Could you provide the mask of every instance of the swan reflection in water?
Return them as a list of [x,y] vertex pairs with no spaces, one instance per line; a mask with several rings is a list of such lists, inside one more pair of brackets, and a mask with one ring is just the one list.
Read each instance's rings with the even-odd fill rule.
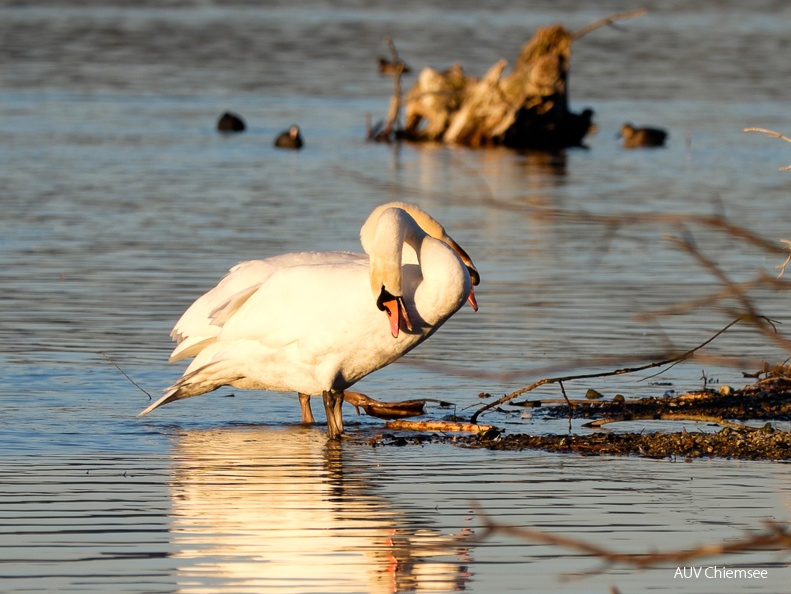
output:
[[430,528],[430,519],[410,516],[395,511],[349,463],[344,471],[344,449],[351,445],[327,440],[322,432],[305,428],[246,427],[187,431],[178,436],[173,452],[174,466],[171,482],[173,533],[181,592],[224,592],[261,591],[362,592],[381,593],[402,591],[463,590],[470,577],[466,566],[469,550],[453,535],[444,535]]

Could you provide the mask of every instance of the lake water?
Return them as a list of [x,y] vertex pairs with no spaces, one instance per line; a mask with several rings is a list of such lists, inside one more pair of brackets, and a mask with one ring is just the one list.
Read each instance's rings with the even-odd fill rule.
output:
[[[768,519],[789,520],[791,482],[785,463],[587,458],[534,452],[473,451],[448,445],[372,448],[366,441],[381,429],[381,421],[345,411],[351,440],[327,445],[322,427],[302,429],[294,396],[226,390],[168,406],[141,420],[134,416],[150,402],[108,359],[154,396],[180,376],[182,364],[167,365],[170,329],[184,309],[238,261],[309,249],[358,249],[358,229],[375,205],[392,200],[415,201],[438,218],[482,271],[477,314],[466,306],[416,352],[356,384],[357,389],[379,399],[434,398],[451,401],[467,416],[481,403],[478,393],[505,394],[550,374],[610,369],[702,343],[742,310],[737,300],[705,301],[721,283],[671,239],[687,237],[736,282],[774,273],[785,257],[779,239],[791,239],[789,207],[791,144],[741,130],[755,125],[791,134],[787,92],[790,6],[783,2],[646,2],[647,16],[587,34],[574,44],[570,84],[573,109],[593,108],[598,131],[583,148],[550,155],[437,147],[371,145],[364,142],[366,114],[384,117],[392,82],[375,71],[389,34],[412,69],[461,62],[469,73],[481,74],[501,56],[512,60],[537,27],[559,21],[572,30],[634,5],[614,0],[593,5],[567,1],[474,3],[368,2],[140,2],[44,1],[35,4],[0,1],[0,444],[0,592],[243,592],[558,591],[779,592],[791,577],[784,557],[773,550],[704,560],[696,565],[767,569],[767,580],[675,579],[676,566],[640,571],[618,566],[601,570],[596,560],[568,550],[498,536],[477,543],[482,524],[476,505],[497,521],[572,536],[624,551],[666,550],[739,537]],[[587,388],[633,397],[699,388],[704,380],[742,386],[742,373],[788,356],[769,339],[743,324],[703,351],[712,358],[678,365],[651,381],[643,374],[564,384],[570,396],[581,397]],[[668,128],[670,144],[661,150],[625,151],[615,135],[626,120]],[[759,311],[788,328],[787,295],[766,286],[748,293]],[[762,250],[699,219],[720,214],[778,246]],[[481,418],[513,433],[559,430],[536,419],[490,412]],[[307,147],[298,153],[275,151],[271,140],[293,122],[301,126]],[[249,124],[243,135],[223,138],[213,128],[224,110],[238,111]],[[663,315],[665,309],[702,297],[705,303],[692,311]],[[725,365],[724,356],[742,357],[739,365]],[[540,395],[560,397],[551,386]]]

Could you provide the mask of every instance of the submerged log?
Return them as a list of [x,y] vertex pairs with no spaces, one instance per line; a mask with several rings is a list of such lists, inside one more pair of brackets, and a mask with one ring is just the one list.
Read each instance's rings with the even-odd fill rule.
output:
[[469,76],[457,65],[443,72],[425,67],[406,97],[404,138],[417,141],[435,141],[474,147],[501,145],[517,148],[554,149],[580,145],[591,128],[593,112],[587,109],[578,115],[569,111],[568,82],[572,43],[576,35],[559,24],[539,29],[532,40],[525,44],[511,72],[504,76],[507,60],[500,60],[480,79]]
[[359,410],[361,407],[368,415],[384,419],[397,419],[418,416],[425,413],[425,409],[426,399],[402,401],[403,402],[383,402],[375,400],[363,394],[349,391],[345,391],[344,401],[350,404]]

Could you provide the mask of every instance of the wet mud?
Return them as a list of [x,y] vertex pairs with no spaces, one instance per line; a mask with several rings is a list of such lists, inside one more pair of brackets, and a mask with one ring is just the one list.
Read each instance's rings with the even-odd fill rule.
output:
[[[732,389],[726,386],[719,389],[636,399],[617,398],[610,400],[577,400],[562,404],[522,400],[515,406],[532,407],[533,417],[551,419],[591,419],[584,426],[595,430],[585,434],[568,433],[535,435],[505,432],[496,428],[473,435],[427,434],[383,434],[370,441],[371,445],[404,446],[428,441],[457,444],[464,447],[514,451],[531,450],[598,456],[628,455],[662,459],[685,460],[710,457],[756,460],[791,460],[791,431],[778,430],[776,423],[791,421],[791,378],[784,374],[772,374],[740,389]],[[689,430],[648,432],[640,429],[641,421],[693,421],[721,427],[718,431]],[[636,430],[614,430],[606,426],[614,422],[633,422]]]

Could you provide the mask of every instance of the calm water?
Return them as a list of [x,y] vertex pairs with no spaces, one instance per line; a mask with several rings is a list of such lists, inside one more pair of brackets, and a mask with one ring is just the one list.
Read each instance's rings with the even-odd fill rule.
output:
[[[149,401],[105,358],[111,358],[155,397],[184,367],[167,364],[170,328],[186,306],[238,261],[306,249],[358,249],[358,229],[374,205],[394,199],[416,201],[437,217],[472,256],[482,274],[478,314],[465,307],[431,340],[402,361],[358,383],[359,390],[384,400],[425,397],[452,401],[469,415],[482,391],[503,395],[554,371],[601,370],[600,358],[654,357],[669,344],[689,349],[731,321],[736,302],[710,303],[689,313],[636,319],[717,290],[717,280],[668,239],[686,234],[737,282],[774,269],[785,256],[751,247],[718,229],[670,223],[664,215],[723,215],[773,241],[788,239],[790,174],[776,169],[791,162],[791,144],[740,130],[757,125],[788,133],[789,6],[784,2],[648,3],[649,15],[586,35],[574,45],[570,90],[575,109],[594,108],[599,131],[584,149],[553,156],[431,147],[369,145],[363,142],[366,114],[383,117],[392,84],[374,71],[389,34],[413,69],[462,62],[468,72],[481,75],[499,57],[513,58],[538,26],[560,21],[572,29],[633,6],[615,0],[579,9],[576,2],[500,2],[484,10],[473,3],[307,3],[107,2],[53,1],[36,3],[0,2],[0,364],[0,592],[262,592],[527,591],[598,592],[611,591],[778,592],[791,577],[782,557],[770,551],[702,562],[768,570],[769,578],[756,583],[673,579],[675,566],[640,572],[616,567],[595,576],[565,580],[598,567],[595,561],[568,551],[499,537],[478,544],[462,540],[480,530],[475,501],[498,521],[572,535],[626,551],[668,549],[737,537],[766,518],[787,521],[791,486],[785,464],[714,461],[678,462],[471,451],[440,445],[375,450],[365,443],[382,423],[347,410],[350,432],[361,438],[327,446],[321,428],[302,429],[293,396],[223,391],[164,408],[142,421],[134,417]],[[717,340],[706,353],[749,358],[740,368],[699,361],[678,366],[651,382],[638,375],[565,386],[573,397],[588,389],[638,396],[700,387],[701,375],[738,386],[763,357],[773,363],[787,356],[745,326]],[[666,150],[628,152],[614,138],[625,120],[666,127],[672,136]],[[760,311],[788,327],[786,294],[757,288],[750,293]],[[303,130],[307,147],[297,155],[273,150],[273,136],[295,121]],[[215,134],[215,120],[227,108],[243,114],[249,131],[233,139]],[[512,431],[547,431],[542,422],[494,412],[483,418]],[[610,226],[598,218],[628,215],[640,220]]]

